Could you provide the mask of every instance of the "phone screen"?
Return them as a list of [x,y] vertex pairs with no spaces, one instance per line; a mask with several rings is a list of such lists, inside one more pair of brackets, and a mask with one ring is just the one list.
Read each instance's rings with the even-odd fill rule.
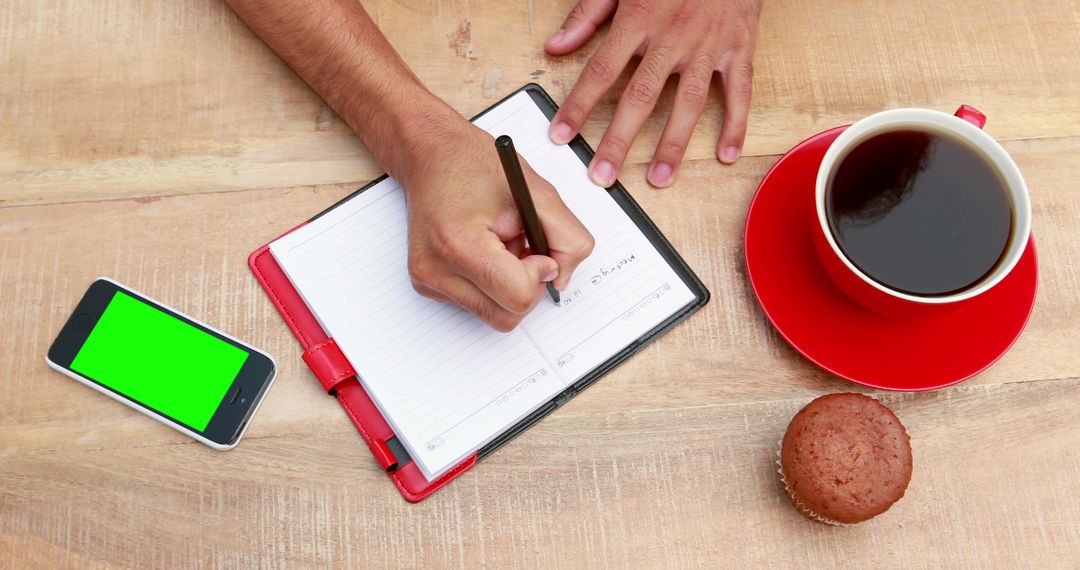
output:
[[249,353],[206,332],[155,308],[121,291],[116,292],[70,364],[71,369],[140,403],[201,431],[206,428],[233,381],[247,360]]

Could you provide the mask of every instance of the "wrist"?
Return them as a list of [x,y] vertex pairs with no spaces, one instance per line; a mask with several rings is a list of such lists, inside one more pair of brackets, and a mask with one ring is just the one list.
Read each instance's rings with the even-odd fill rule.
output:
[[413,183],[414,178],[434,169],[446,168],[439,163],[450,152],[456,153],[469,146],[468,141],[480,131],[465,118],[444,102],[432,96],[433,101],[420,105],[412,105],[403,116],[394,119],[396,132],[399,142],[391,156],[386,156],[382,164],[393,177],[399,181],[407,193],[418,186]]
[[429,91],[419,81],[396,85],[392,92],[380,97],[384,104],[357,106],[347,117],[343,117],[381,166],[407,189],[413,172],[420,168],[425,159],[455,139],[460,140],[463,129],[475,128],[468,121],[447,104]]

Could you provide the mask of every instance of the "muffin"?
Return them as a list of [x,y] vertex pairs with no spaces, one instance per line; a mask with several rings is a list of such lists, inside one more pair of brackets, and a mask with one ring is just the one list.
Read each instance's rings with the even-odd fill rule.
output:
[[855,393],[825,395],[812,401],[793,417],[782,440],[779,455],[780,475],[793,505],[811,519],[830,524],[849,524],[861,522],[884,512],[904,495],[912,473],[912,457],[909,437],[904,427],[892,411],[874,398]]

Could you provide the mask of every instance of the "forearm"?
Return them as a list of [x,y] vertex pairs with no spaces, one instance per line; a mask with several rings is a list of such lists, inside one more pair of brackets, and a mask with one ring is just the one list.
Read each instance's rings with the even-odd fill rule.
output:
[[436,130],[445,127],[445,123],[463,120],[448,106],[428,91],[397,54],[357,0],[226,0],[236,13],[317,93],[337,112],[360,138],[379,163],[399,180],[408,169],[405,164],[419,142]]

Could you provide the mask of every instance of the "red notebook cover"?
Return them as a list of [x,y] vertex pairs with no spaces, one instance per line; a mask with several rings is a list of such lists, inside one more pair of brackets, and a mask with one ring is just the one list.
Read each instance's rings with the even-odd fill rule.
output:
[[434,481],[428,482],[416,464],[410,459],[388,424],[360,384],[352,366],[333,340],[327,336],[319,323],[282,270],[266,244],[250,254],[248,265],[303,348],[303,359],[327,392],[336,397],[381,466],[386,472],[405,499],[411,502],[419,502],[475,464],[478,456],[475,452],[455,467]]

